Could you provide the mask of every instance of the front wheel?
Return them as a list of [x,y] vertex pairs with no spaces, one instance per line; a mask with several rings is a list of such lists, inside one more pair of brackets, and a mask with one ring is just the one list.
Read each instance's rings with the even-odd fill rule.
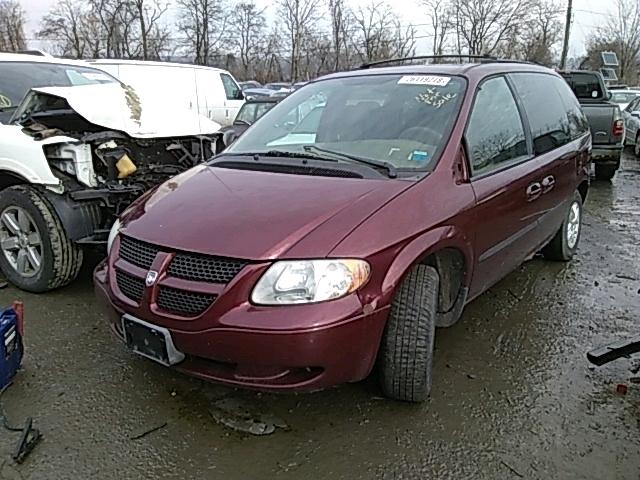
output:
[[379,362],[379,370],[382,390],[385,395],[396,400],[415,402],[424,401],[429,395],[431,388],[434,341],[438,302],[439,277],[435,268],[425,265],[417,265],[410,272],[398,288],[390,312],[380,351]]
[[577,249],[581,232],[583,207],[581,194],[576,191],[570,204],[562,224],[560,228],[552,240],[543,248],[542,252],[545,257],[550,260],[561,261],[568,261],[572,259]]
[[36,189],[28,186],[18,185],[6,189],[0,192],[0,267],[8,280],[18,288],[33,292],[45,292],[68,284],[76,277],[82,264],[82,250],[69,239],[54,209],[43,195]]
[[635,142],[633,148],[634,154],[636,158],[640,158],[640,134],[639,132],[636,136]]

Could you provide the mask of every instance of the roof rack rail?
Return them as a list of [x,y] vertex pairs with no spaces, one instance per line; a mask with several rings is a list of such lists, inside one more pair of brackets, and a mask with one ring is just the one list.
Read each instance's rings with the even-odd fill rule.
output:
[[488,55],[462,55],[452,54],[450,55],[429,55],[421,56],[405,57],[376,61],[362,64],[359,68],[364,69],[408,61],[423,60],[460,59],[477,60],[481,63],[518,63],[545,66],[537,62],[526,61],[522,60],[500,59],[496,57]]
[[469,59],[491,61],[497,61],[498,58],[487,55],[459,55],[454,54],[450,55],[433,55],[417,56],[396,58],[376,61],[362,64],[359,69],[367,69],[373,67],[395,63],[416,60],[433,60],[453,58],[460,59]]

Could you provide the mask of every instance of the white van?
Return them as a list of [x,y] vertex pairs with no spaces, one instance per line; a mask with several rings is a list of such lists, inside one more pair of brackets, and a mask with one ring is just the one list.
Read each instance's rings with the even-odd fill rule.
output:
[[232,124],[238,111],[245,101],[242,91],[231,74],[225,70],[209,67],[175,63],[111,59],[91,60],[92,65],[114,76],[124,83],[131,86],[142,95],[146,93],[155,97],[159,95],[166,99],[168,105],[172,105],[186,107],[224,126]]

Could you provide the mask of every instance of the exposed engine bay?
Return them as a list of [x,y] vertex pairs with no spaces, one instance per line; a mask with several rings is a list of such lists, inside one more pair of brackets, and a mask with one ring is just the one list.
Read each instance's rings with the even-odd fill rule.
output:
[[[214,133],[172,136],[154,136],[154,131],[144,131],[139,112],[140,104],[137,98],[127,98],[126,121],[122,125],[133,126],[144,133],[135,136],[118,129],[110,129],[92,122],[77,112],[65,98],[41,92],[32,92],[14,116],[13,123],[22,126],[22,132],[36,141],[41,141],[44,154],[54,176],[58,178],[63,187],[64,195],[74,202],[90,202],[99,206],[101,218],[94,230],[97,234],[89,236],[86,243],[101,243],[106,232],[113,221],[138,196],[174,176],[212,157],[214,153],[219,135]],[[113,124],[119,120],[115,114]]]

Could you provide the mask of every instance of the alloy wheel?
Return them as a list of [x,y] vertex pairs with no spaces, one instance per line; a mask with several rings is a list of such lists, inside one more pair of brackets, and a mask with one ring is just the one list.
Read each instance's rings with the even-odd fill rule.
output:
[[32,277],[38,273],[42,267],[43,247],[42,238],[35,222],[29,213],[23,208],[16,206],[9,206],[0,215],[0,248],[11,267],[20,275],[24,277]]
[[578,201],[574,201],[571,206],[569,210],[566,233],[567,239],[567,245],[570,249],[574,249],[577,244],[581,226],[581,207]]

